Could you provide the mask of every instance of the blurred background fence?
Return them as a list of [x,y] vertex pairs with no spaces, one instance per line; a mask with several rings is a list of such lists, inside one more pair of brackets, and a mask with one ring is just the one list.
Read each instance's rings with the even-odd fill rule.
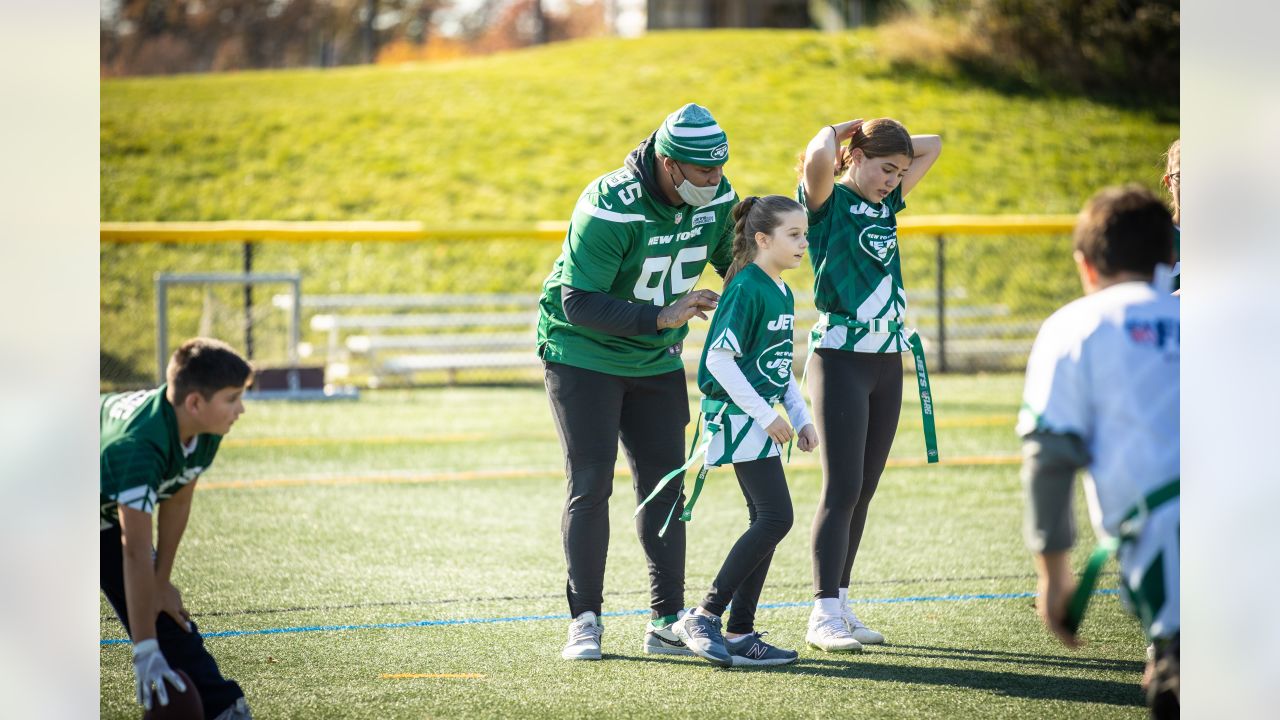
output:
[[[540,383],[540,364],[533,351],[540,286],[560,250],[566,224],[551,222],[510,225],[430,226],[413,222],[194,222],[190,223],[102,223],[101,230],[102,389],[142,387],[155,382],[161,360],[180,339],[199,334],[220,337],[247,351],[259,368],[308,367],[312,383],[362,388],[432,384]],[[1021,370],[1038,326],[1051,311],[1080,293],[1068,247],[1074,215],[1040,216],[916,216],[900,220],[901,252],[909,303],[908,319],[922,334],[933,370],[955,372]],[[807,331],[818,315],[811,298],[812,276],[807,264],[785,278],[797,292],[797,353],[807,352]],[[685,349],[686,367],[695,372],[708,324],[695,320]],[[292,277],[301,278],[300,309],[296,334]],[[699,285],[719,290],[719,278],[708,270]],[[247,274],[252,283],[226,282],[226,276]]]

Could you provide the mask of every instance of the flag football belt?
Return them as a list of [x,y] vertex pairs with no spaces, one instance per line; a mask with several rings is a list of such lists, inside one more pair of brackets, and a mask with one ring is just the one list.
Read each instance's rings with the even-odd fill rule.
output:
[[[733,403],[704,397],[701,402],[701,413],[708,417],[706,421],[706,436],[699,445],[703,422],[698,422],[695,426],[695,432],[686,462],[663,477],[651,492],[636,508],[633,518],[651,501],[677,476],[687,471],[697,457],[704,456],[716,436],[723,431],[722,419],[725,415],[747,417],[747,413]],[[680,517],[681,522],[689,522],[692,518],[692,511],[701,492],[711,467],[704,463],[696,477],[693,489]],[[675,507],[679,502],[679,491],[658,535],[663,538],[674,514]],[[679,490],[683,492],[684,482],[682,478]],[[788,443],[788,460],[790,456],[791,444]]]
[[858,320],[836,313],[823,313],[819,316],[828,326],[837,325],[855,329],[863,329],[872,334],[889,334],[903,332],[908,333],[908,340],[914,360],[921,404],[922,423],[928,464],[937,463],[939,459],[933,407],[923,344],[917,332],[913,329],[907,328],[901,321],[882,318],[865,321]]
[[1087,562],[1075,592],[1068,605],[1064,626],[1072,635],[1076,634],[1083,619],[1101,571],[1106,562],[1122,543],[1134,541],[1138,538],[1147,519],[1156,509],[1180,496],[1180,478],[1175,478],[1148,494],[1124,516],[1120,524],[1119,536],[1106,538],[1098,543]]

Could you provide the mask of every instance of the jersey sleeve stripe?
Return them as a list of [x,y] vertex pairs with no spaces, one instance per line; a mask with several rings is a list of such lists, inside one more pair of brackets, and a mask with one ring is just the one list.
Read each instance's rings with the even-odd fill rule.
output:
[[145,486],[140,486],[122,492],[116,495],[116,500],[117,504],[136,509],[149,511],[156,503],[156,492],[149,487]]
[[619,213],[595,207],[584,202],[579,204],[578,209],[585,213],[594,217],[613,222],[625,223],[630,222],[644,222],[647,218],[642,214],[629,214]]

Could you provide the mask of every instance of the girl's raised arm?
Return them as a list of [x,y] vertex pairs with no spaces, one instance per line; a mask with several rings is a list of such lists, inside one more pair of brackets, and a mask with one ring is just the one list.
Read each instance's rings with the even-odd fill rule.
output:
[[911,140],[915,155],[908,171],[904,174],[901,185],[904,198],[925,175],[929,171],[940,155],[943,141],[939,135],[912,135]]
[[802,183],[804,188],[805,204],[811,212],[816,211],[823,206],[833,191],[841,143],[847,141],[862,124],[861,118],[843,123],[822,127],[808,145],[804,153]]

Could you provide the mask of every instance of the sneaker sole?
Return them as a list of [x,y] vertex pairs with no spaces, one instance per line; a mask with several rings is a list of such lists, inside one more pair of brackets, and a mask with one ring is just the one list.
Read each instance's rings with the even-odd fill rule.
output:
[[562,659],[570,661],[597,661],[602,659],[602,653],[586,654],[570,654],[562,652]]
[[842,653],[860,653],[864,650],[861,646],[850,648],[833,648],[829,649],[821,646],[810,641],[807,641],[808,646],[815,649],[825,652]]
[[798,658],[796,657],[789,658],[761,659],[754,659],[738,656],[732,656],[732,667],[767,666],[774,666],[788,664],[795,662]]

